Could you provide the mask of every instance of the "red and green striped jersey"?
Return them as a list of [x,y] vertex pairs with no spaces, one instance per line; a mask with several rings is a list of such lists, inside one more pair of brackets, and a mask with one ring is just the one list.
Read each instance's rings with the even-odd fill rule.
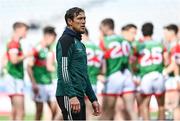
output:
[[13,53],[19,55],[17,56],[22,56],[23,54],[21,45],[19,41],[11,40],[7,45],[7,54],[8,62],[6,68],[7,68],[7,72],[13,77],[19,79],[23,80],[22,79],[24,78],[24,74],[23,61],[20,62],[16,64],[14,64],[10,61],[10,57],[9,53]]
[[34,53],[34,65],[32,69],[33,69],[33,75],[37,84],[51,84],[52,81],[51,72],[48,71],[46,67],[47,58],[49,51],[49,49],[47,48],[43,48],[40,44],[35,48],[33,49]]
[[165,50],[165,49],[161,43],[157,41],[149,40],[148,41],[140,42],[138,43],[136,47],[136,51],[138,58],[139,74],[141,77],[148,73],[155,71],[162,72],[164,64],[163,63],[163,54]]
[[87,59],[88,63],[88,71],[89,77],[91,84],[96,85],[97,81],[97,76],[100,74],[101,70],[102,61],[103,57],[103,53],[101,49],[92,42],[90,41],[85,41],[83,42],[86,48]]
[[129,64],[129,57],[131,49],[130,43],[126,40],[117,35],[110,35],[112,36],[108,36],[104,37],[104,41],[101,41],[100,44],[101,49],[104,51],[104,56],[106,60],[106,67],[107,65],[106,70],[107,68],[106,76],[108,76],[120,70],[125,70],[123,69],[128,68]]

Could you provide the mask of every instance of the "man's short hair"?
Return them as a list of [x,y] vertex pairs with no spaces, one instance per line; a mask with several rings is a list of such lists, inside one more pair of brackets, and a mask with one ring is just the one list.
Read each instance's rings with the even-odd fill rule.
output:
[[55,28],[51,26],[47,26],[43,29],[43,33],[46,34],[50,34],[56,36],[57,35],[55,31]]
[[124,26],[121,28],[122,31],[126,31],[132,28],[137,29],[137,26],[133,24],[128,24]]
[[152,36],[153,35],[153,31],[154,27],[152,23],[148,22],[143,24],[141,29],[143,36]]
[[68,19],[69,19],[73,20],[75,16],[76,17],[80,14],[78,13],[84,12],[84,10],[80,8],[76,7],[74,7],[66,11],[65,18],[66,23],[68,26]]
[[107,19],[103,19],[101,23],[103,25],[107,26],[112,30],[114,30],[114,20],[111,18],[105,18]]
[[29,26],[26,24],[22,22],[15,22],[13,25],[13,30],[16,30],[17,28],[26,27],[26,29],[29,29]]
[[164,29],[166,29],[170,31],[174,31],[175,34],[179,33],[178,32],[178,26],[174,24],[169,24],[169,25],[164,27]]

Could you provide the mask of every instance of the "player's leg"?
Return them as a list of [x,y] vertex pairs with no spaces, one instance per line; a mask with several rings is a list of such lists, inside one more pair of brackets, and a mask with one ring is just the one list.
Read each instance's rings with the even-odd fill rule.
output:
[[50,84],[52,85],[46,85],[46,92],[48,96],[47,103],[51,111],[52,116],[52,120],[59,120],[62,119],[60,120],[64,119],[62,117],[61,111],[58,107],[58,106],[55,95],[55,89],[57,89],[53,87],[57,87],[53,85],[55,84]]
[[177,83],[174,77],[170,77],[166,80],[165,85],[166,89],[165,100],[165,106],[166,110],[170,113],[172,113],[172,112],[177,105],[178,103],[178,99],[179,97],[178,96],[174,96],[174,95],[178,95],[177,84]]
[[14,120],[23,120],[24,116],[24,92],[23,94],[24,89],[23,91],[24,85],[24,81],[19,79],[14,79],[12,76],[8,75],[7,74],[7,78],[10,80],[6,82],[8,83],[7,85],[7,89],[10,96],[12,108],[12,113],[11,118]]
[[123,96],[122,94],[124,104],[125,106],[125,110],[127,111],[128,115],[124,116],[127,117],[124,119],[129,119],[127,118],[131,117],[129,118],[134,120],[137,119],[137,116],[135,112],[135,106],[134,108],[135,100],[135,85],[132,79],[132,76],[129,70],[127,68],[124,72],[124,76],[127,77],[122,81],[124,81],[123,86],[124,87],[123,90]]
[[24,96],[20,95],[13,95],[15,96],[11,96],[12,111],[13,114],[11,115],[13,116],[12,119],[15,120],[23,120],[24,116]]
[[154,80],[153,87],[154,91],[158,106],[158,111],[159,109],[158,114],[158,120],[165,120],[165,82],[163,77],[162,74],[158,73],[158,74],[154,76],[158,77]]
[[102,113],[100,119],[103,120],[113,120],[115,111],[115,107],[117,96],[113,96],[112,94],[112,96],[104,95],[103,100],[102,109]]
[[43,111],[43,102],[35,102],[36,106],[36,111],[35,120],[41,120]]
[[130,120],[127,118],[133,119],[133,120],[137,119],[137,116],[134,109],[135,100],[135,96],[134,93],[124,93],[123,96],[123,100],[125,107],[126,112],[127,112],[125,116],[125,119]]
[[48,105],[51,111],[52,115],[52,120],[60,120],[61,118],[61,113],[57,107],[57,102],[55,101],[48,101]]
[[142,115],[143,120],[149,120],[150,118],[150,112],[149,108],[151,96],[153,92],[153,84],[152,86],[153,81],[152,80],[154,79],[154,75],[151,73],[147,73],[149,74],[144,75],[141,80],[140,87],[140,92],[142,96],[142,103],[140,104],[140,108]]
[[45,91],[45,85],[42,85],[38,84],[38,93],[36,96],[34,93],[34,97],[35,105],[36,109],[35,120],[41,120],[43,111],[43,103],[46,102],[47,102],[47,93]]
[[165,95],[164,93],[161,95],[156,95],[156,98],[158,106],[158,111],[159,109],[158,114],[158,120],[165,120],[165,106],[164,108],[165,101],[165,97],[164,99]]
[[[87,120],[91,120],[95,117],[92,115],[93,113],[92,103],[88,100],[87,96],[85,99],[86,107],[86,118]],[[97,89],[96,85],[92,85],[93,90],[95,93],[96,95],[97,93]]]
[[142,118],[142,114],[140,108],[140,106],[142,102],[142,96],[140,92],[140,79],[141,81],[140,77],[135,76],[134,75],[133,80],[136,86],[135,98],[137,106],[137,113],[138,119],[141,119]]
[[150,120],[150,112],[149,107],[150,103],[151,95],[142,95],[142,103],[140,107],[140,109],[142,112],[142,116],[143,120]]
[[117,98],[117,99],[115,107],[115,111],[114,120],[122,120],[126,119],[124,118],[124,114],[128,112],[121,111],[126,107],[124,107],[123,100],[121,96],[120,96],[118,97]]
[[180,99],[179,101],[179,106],[175,108],[173,118],[174,116],[174,121],[176,121],[180,120],[180,114],[179,116],[180,112]]
[[141,119],[142,117],[142,115],[140,107],[142,103],[142,96],[139,91],[138,88],[135,95],[136,96],[137,108],[138,118]]
[[120,94],[122,91],[122,83],[121,79],[125,79],[124,78],[121,72],[119,71],[120,72],[116,72],[109,76],[106,83],[105,84],[105,88],[103,94],[103,99],[102,110],[102,114],[100,118],[100,119],[107,120],[112,120],[114,118],[115,110],[116,101],[118,96],[120,96]]

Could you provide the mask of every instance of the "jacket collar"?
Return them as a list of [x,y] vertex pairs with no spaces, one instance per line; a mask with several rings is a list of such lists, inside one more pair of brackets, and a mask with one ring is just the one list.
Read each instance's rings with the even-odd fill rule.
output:
[[71,29],[67,27],[66,28],[64,32],[64,34],[67,34],[73,37],[74,37],[80,41],[81,39],[81,34],[76,32]]

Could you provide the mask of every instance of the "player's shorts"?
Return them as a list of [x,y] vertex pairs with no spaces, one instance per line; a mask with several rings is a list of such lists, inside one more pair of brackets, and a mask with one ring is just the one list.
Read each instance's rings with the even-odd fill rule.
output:
[[153,94],[160,95],[163,93],[164,93],[165,89],[165,81],[162,74],[158,72],[154,71],[155,72],[151,72],[143,76],[141,80],[140,89],[140,93],[142,94],[149,95]]
[[176,77],[168,77],[165,83],[165,85],[166,91],[175,90],[177,90],[178,86],[178,81],[174,78]]
[[42,84],[38,84],[38,87],[39,91],[38,95],[33,95],[34,99],[34,101],[39,102],[45,102],[52,101],[56,101],[55,92],[56,88],[54,88],[53,82],[52,84],[45,84],[47,85]]
[[6,80],[5,84],[6,82],[6,91],[9,96],[13,96],[17,95],[22,96],[24,95],[24,87],[25,85],[24,80],[15,78],[9,74],[8,73],[5,77],[5,82]]
[[[141,81],[141,78],[139,76],[135,76],[134,74],[133,79],[133,80],[137,80]],[[140,92],[140,85],[136,86],[136,91],[137,93]]]
[[96,91],[97,89],[97,94],[102,94],[104,87],[104,83],[101,81],[97,81],[97,87]]
[[93,84],[91,85],[93,90],[95,93],[96,95],[97,93],[97,85]]
[[103,94],[108,95],[113,95],[111,96],[115,95],[116,96],[121,95],[125,93],[130,93],[135,91],[135,85],[132,79],[132,75],[130,71],[127,69],[126,68],[124,72],[119,71],[112,74],[107,78],[107,82],[105,83],[105,87],[103,93]]

